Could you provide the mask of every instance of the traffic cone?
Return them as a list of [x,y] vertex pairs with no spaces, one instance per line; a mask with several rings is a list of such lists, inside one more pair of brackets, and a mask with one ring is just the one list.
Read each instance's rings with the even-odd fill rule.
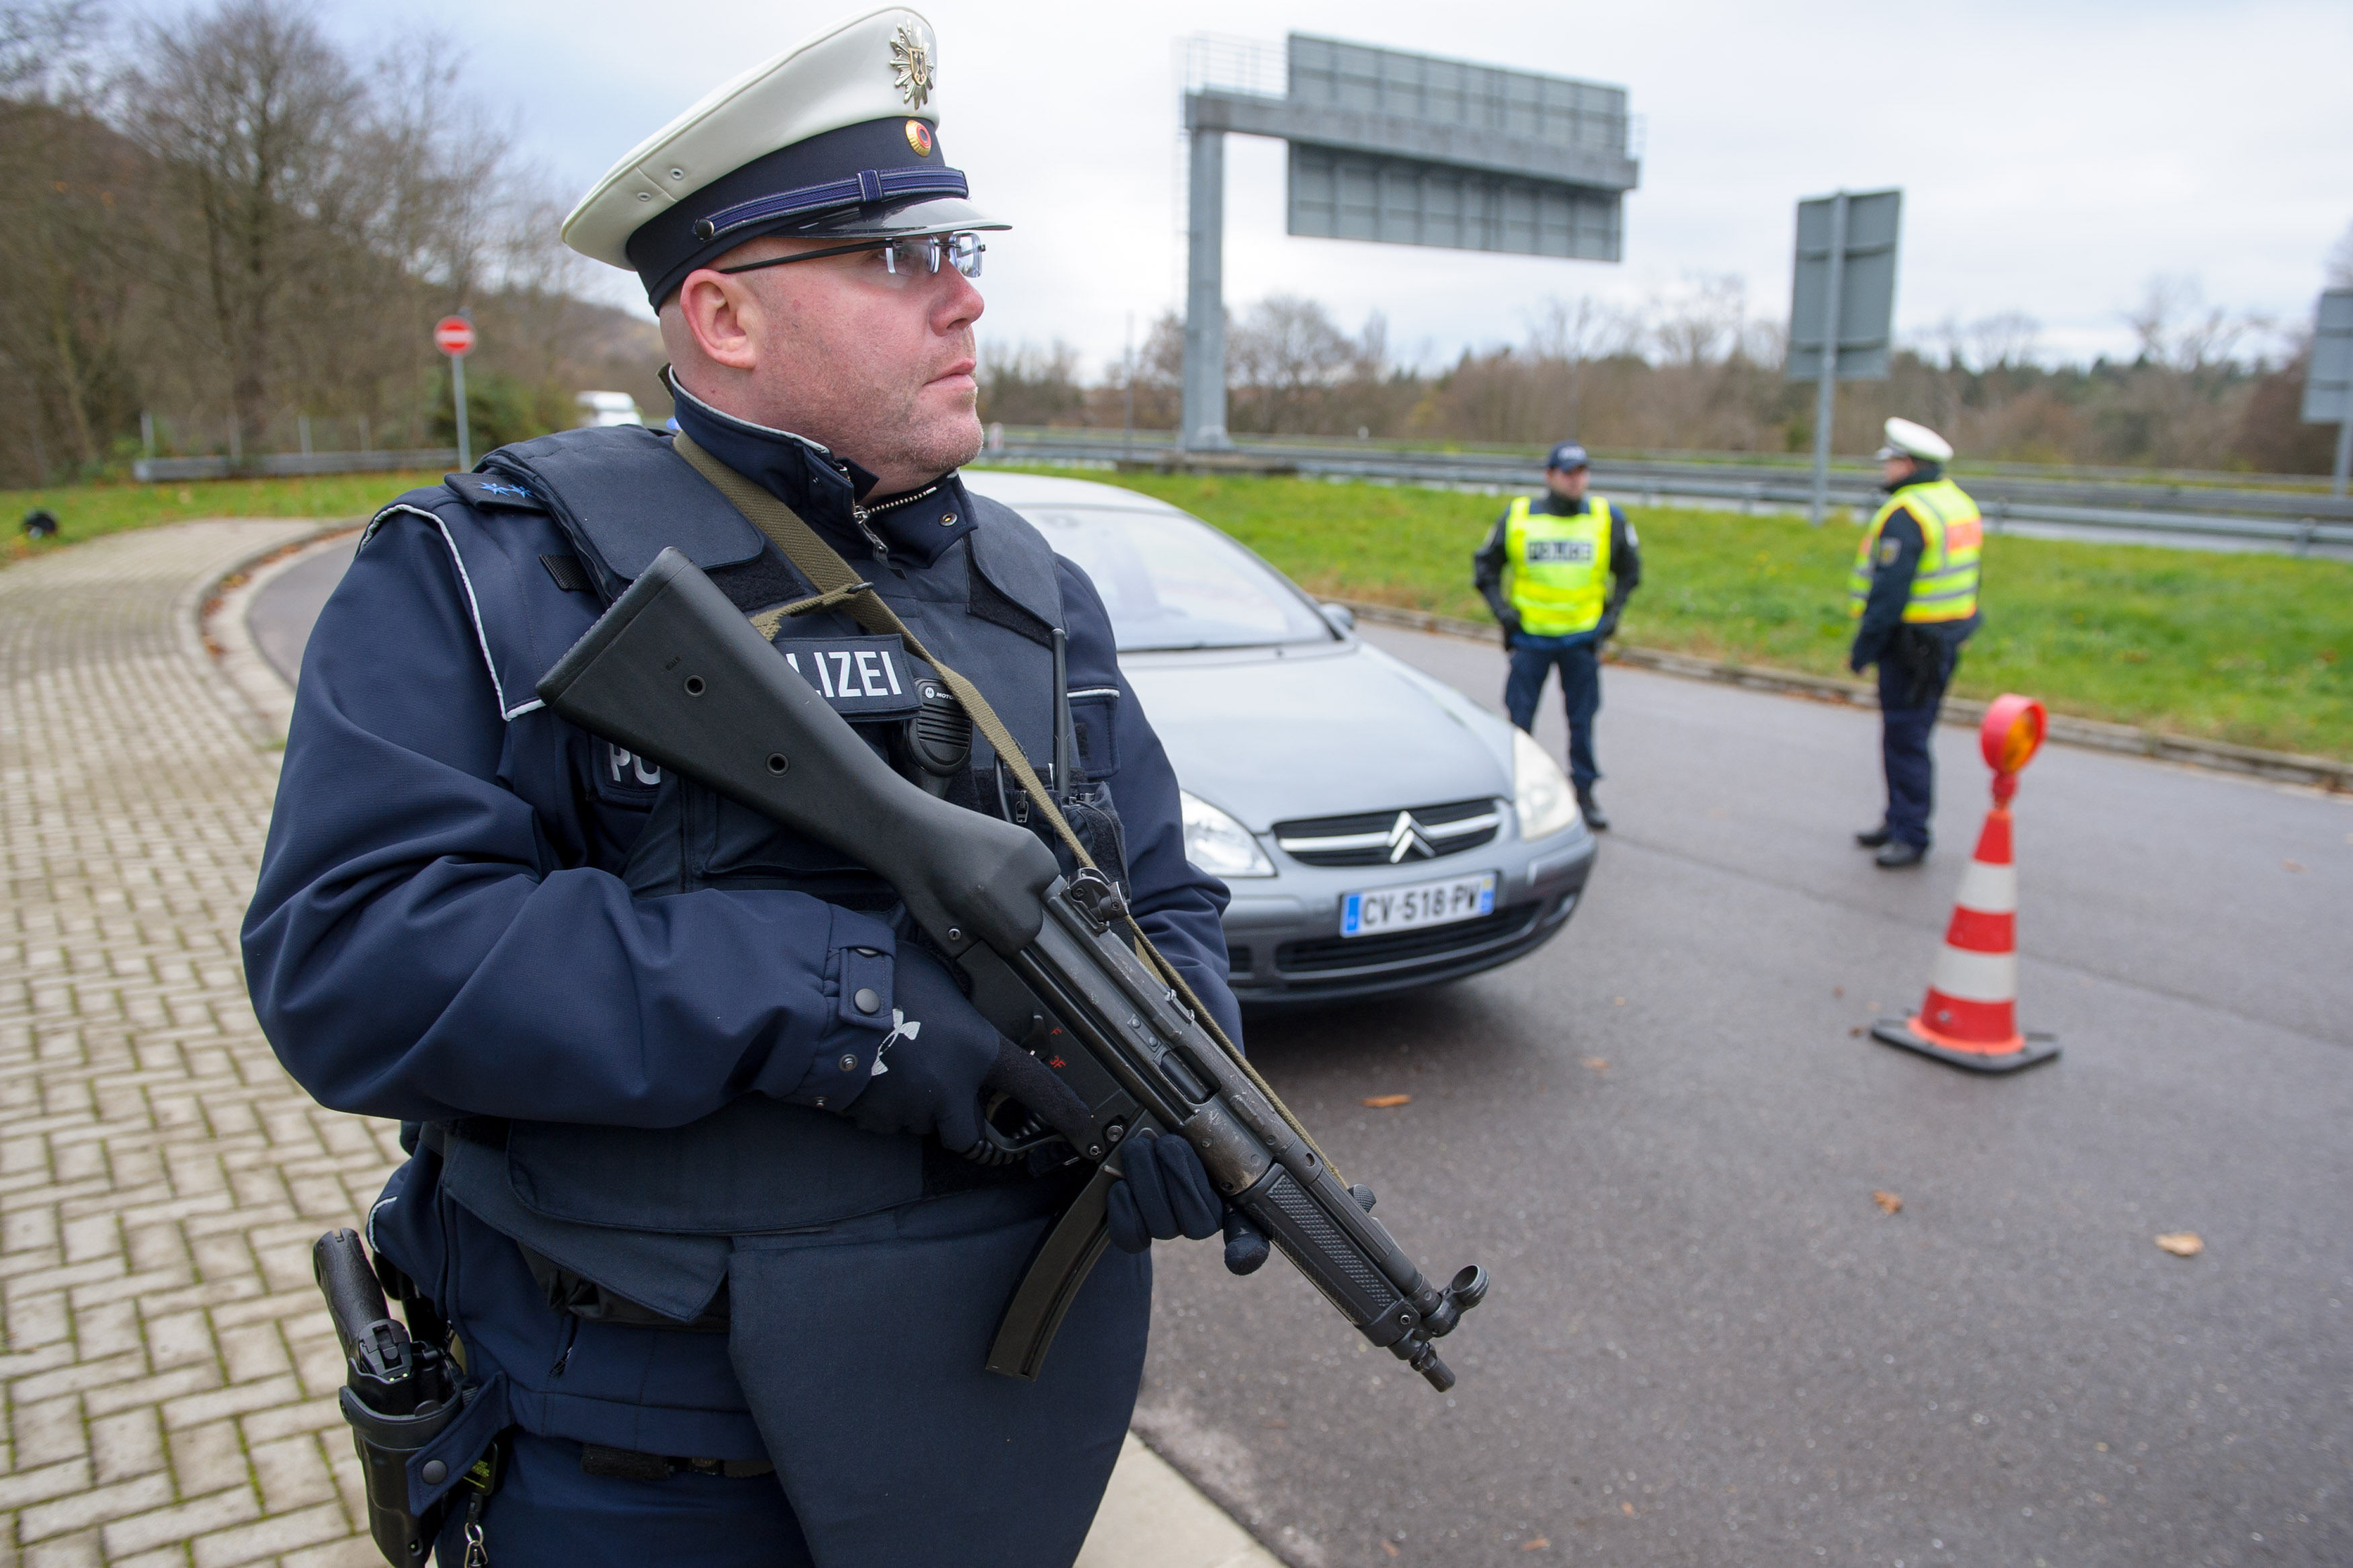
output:
[[[1881,1019],[1872,1031],[1878,1040],[1969,1070],[1990,1075],[2011,1072],[2053,1059],[2060,1054],[2054,1036],[2021,1034],[2016,1023],[2017,963],[2015,937],[2016,882],[2009,802],[2016,789],[2016,773],[2041,739],[2042,710],[2024,699],[2005,697],[1992,706],[1986,725],[1986,754],[1996,769],[1995,801],[1961,883],[1953,916],[1920,1011],[1905,1019]],[[2031,741],[2023,741],[2021,728],[2031,725]]]

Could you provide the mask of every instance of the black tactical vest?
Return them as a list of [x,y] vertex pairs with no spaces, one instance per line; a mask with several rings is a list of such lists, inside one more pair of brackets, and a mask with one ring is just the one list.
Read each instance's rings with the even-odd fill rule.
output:
[[[445,1186],[459,1202],[560,1268],[676,1321],[704,1314],[725,1275],[732,1237],[816,1226],[914,1201],[927,1193],[925,1142],[863,1133],[830,1112],[750,1096],[684,1128],[646,1129],[521,1121],[486,1131],[462,1123],[443,1136]],[[601,599],[608,603],[668,545],[681,549],[749,616],[815,592],[740,512],[652,431],[613,428],[563,433],[497,450],[482,465],[485,477],[522,486],[544,504]],[[976,527],[928,567],[853,563],[926,647],[979,687],[1042,778],[1054,751],[1053,633],[1064,621],[1055,556],[1039,531],[1008,508],[945,485],[940,493],[971,508]],[[655,898],[710,888],[792,889],[893,921],[901,910],[890,889],[859,865],[698,784],[663,775],[623,876],[636,897]],[[844,612],[826,611],[783,621],[774,644],[879,750],[914,710],[913,684],[929,671],[890,640],[871,637]],[[969,767],[947,786],[951,801],[1031,826],[1071,868],[1071,858],[976,731]],[[1106,784],[1076,767],[1064,810],[1099,863],[1124,880],[1118,820]],[[563,648],[532,646],[530,658],[543,668]],[[933,1146],[929,1161],[935,1190],[944,1154]],[[1085,746],[1080,755],[1110,758],[1108,746]]]

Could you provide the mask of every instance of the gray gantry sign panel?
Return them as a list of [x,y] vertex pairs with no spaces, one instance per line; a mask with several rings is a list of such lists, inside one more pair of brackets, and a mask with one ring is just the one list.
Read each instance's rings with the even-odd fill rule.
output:
[[1879,380],[1889,376],[1901,202],[1901,190],[1846,194],[1842,265],[1832,268],[1832,236],[1839,197],[1818,198],[1799,203],[1787,376],[1791,381],[1820,381],[1829,298],[1835,269],[1839,292],[1836,374],[1838,380]]
[[2301,418],[2307,423],[2337,424],[2353,421],[2353,289],[2327,290],[2319,298],[2302,405]]
[[1274,137],[1291,143],[1288,232],[1298,235],[1613,261],[1621,258],[1621,196],[1639,184],[1639,164],[1630,154],[1630,118],[1624,89],[1292,34],[1287,41],[1286,97],[1213,88],[1186,95],[1187,129]]

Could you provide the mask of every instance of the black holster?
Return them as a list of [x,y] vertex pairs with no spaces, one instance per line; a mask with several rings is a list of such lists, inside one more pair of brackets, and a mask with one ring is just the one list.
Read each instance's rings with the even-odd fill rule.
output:
[[[442,1347],[447,1327],[413,1282],[386,1258],[371,1259],[358,1233],[344,1228],[321,1237],[313,1250],[314,1275],[325,1297],[347,1367],[347,1383],[339,1392],[340,1410],[352,1427],[364,1482],[370,1534],[392,1568],[423,1568],[446,1509],[438,1504],[421,1515],[411,1509],[406,1462],[443,1431],[465,1405]],[[389,1317],[385,1288],[403,1303],[406,1326]]]
[[454,1391],[446,1398],[406,1415],[386,1415],[373,1409],[348,1384],[338,1393],[342,1413],[352,1426],[364,1481],[370,1533],[393,1568],[418,1568],[426,1562],[448,1506],[446,1499],[421,1516],[408,1510],[407,1458],[439,1435],[463,1405]]

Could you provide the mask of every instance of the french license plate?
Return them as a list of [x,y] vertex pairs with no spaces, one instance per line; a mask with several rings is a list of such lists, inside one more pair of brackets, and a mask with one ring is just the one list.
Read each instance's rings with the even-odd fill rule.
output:
[[1388,933],[1475,919],[1493,912],[1498,875],[1492,872],[1345,894],[1341,902],[1341,936],[1351,937]]

